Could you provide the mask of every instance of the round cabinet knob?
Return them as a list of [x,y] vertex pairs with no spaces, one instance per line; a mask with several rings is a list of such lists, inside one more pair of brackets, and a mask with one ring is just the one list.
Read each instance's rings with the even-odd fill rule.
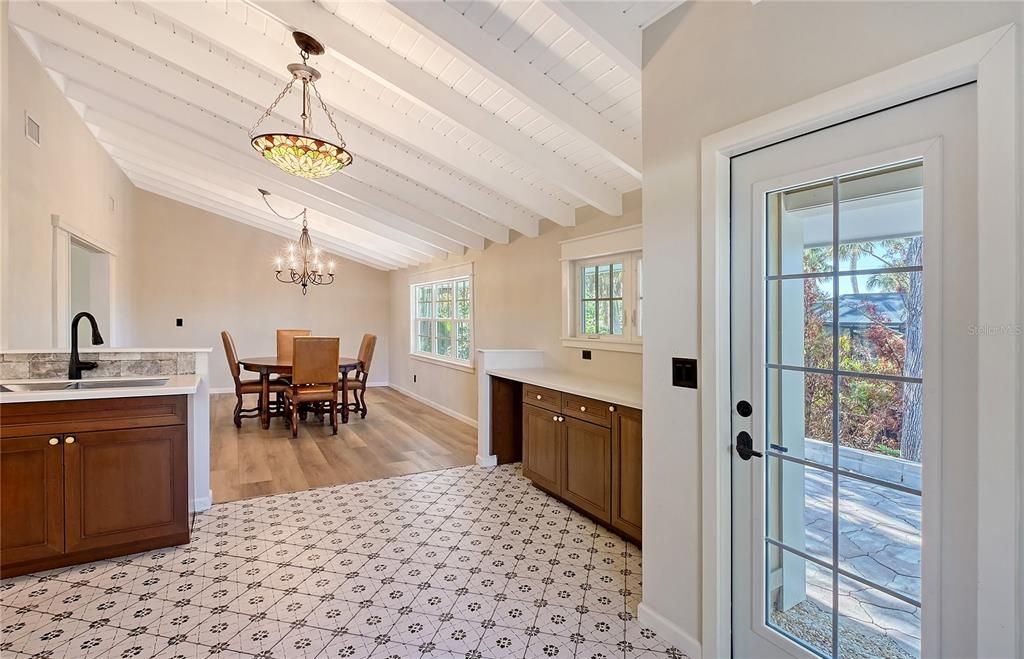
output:
[[558,419],[560,422],[564,422],[565,420],[565,418],[560,416]]
[[558,421],[559,419],[560,418],[556,415],[557,416],[553,416],[553,421]]
[[609,408],[608,408],[610,412],[614,412],[615,410],[615,406],[609,406]]
[[67,444],[71,444],[75,443],[76,440],[74,436],[70,436],[65,438],[65,443]]
[[59,443],[59,439],[57,437],[53,437],[49,439],[49,444],[52,445],[56,445]]
[[581,412],[586,412],[586,406],[581,406],[580,409]]
[[541,394],[537,394],[536,397],[537,400],[541,400],[542,399],[542,395]]

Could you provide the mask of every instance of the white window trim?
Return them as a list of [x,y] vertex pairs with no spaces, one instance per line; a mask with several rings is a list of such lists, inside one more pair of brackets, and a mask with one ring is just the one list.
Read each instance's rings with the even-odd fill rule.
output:
[[[561,242],[562,284],[562,321],[561,342],[563,347],[638,353],[643,351],[643,338],[635,335],[635,313],[638,299],[636,263],[642,258],[642,224],[626,227]],[[584,265],[606,262],[617,256],[623,257],[629,285],[624,292],[624,310],[628,334],[620,337],[607,335],[590,336],[578,335],[579,300],[579,270]]]
[[[409,277],[409,355],[412,359],[468,372],[475,372],[475,338],[476,334],[475,319],[475,285],[472,262],[414,274]],[[418,286],[433,285],[449,281],[468,279],[470,286],[470,311],[469,318],[470,334],[469,359],[446,358],[432,353],[425,353],[417,351],[417,313],[415,292]],[[453,291],[453,322],[452,345],[454,354],[457,337],[456,336],[454,312],[454,289]]]

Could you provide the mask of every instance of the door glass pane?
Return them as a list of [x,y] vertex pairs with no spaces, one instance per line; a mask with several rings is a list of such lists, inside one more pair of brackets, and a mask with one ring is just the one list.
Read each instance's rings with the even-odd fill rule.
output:
[[767,293],[765,315],[767,324],[766,349],[768,363],[792,366],[807,366],[815,368],[831,368],[833,355],[832,332],[833,294],[833,280],[829,278],[818,278],[774,280],[766,282]]
[[766,623],[813,651],[824,656],[831,656],[833,623],[832,606],[832,571],[787,550],[768,544],[766,555]]
[[915,601],[921,600],[921,497],[857,479],[840,477],[840,534],[839,539],[840,567],[870,583],[895,591]]
[[766,530],[768,537],[782,544],[820,559],[830,565],[832,558],[833,517],[832,510],[832,476],[830,472],[790,461],[779,459],[770,454],[766,463],[767,494],[767,507]]
[[919,607],[896,598],[841,575],[839,579],[839,629],[840,657],[890,657],[896,659],[912,659],[920,657],[921,624]]
[[766,445],[770,451],[824,465],[832,465],[833,423],[833,379],[831,375],[768,368],[766,382]]
[[[841,657],[915,657],[919,655],[921,579],[921,465],[923,449],[923,199],[921,162],[896,164],[766,195],[765,352],[765,474],[763,521],[768,548],[765,587],[769,624],[820,655],[831,657],[836,643]],[[841,610],[832,611],[833,578],[837,580]]]
[[922,384],[865,377],[841,377],[839,381],[840,391],[840,467],[869,477],[899,484],[920,490],[923,434],[922,401]]
[[815,272],[831,272],[833,268],[833,184],[830,180],[771,193],[766,196],[766,251],[767,275],[785,275]]
[[919,160],[880,169],[843,176],[839,182],[839,270],[872,270],[922,265],[923,241],[923,165]]

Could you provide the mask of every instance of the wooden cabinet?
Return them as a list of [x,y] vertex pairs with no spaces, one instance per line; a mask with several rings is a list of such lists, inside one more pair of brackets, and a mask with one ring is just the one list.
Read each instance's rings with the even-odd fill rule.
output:
[[522,418],[523,434],[523,475],[551,493],[559,494],[561,490],[562,457],[563,453],[562,426],[557,413],[528,404],[524,404]]
[[564,452],[562,498],[607,524],[611,522],[611,474],[609,466],[611,455],[611,442],[608,428],[568,417],[562,417]]
[[642,516],[642,416],[640,411],[630,408],[619,408],[613,416],[611,454],[611,490],[613,494],[611,509],[611,524],[632,537],[641,538]]
[[187,500],[188,474],[187,398],[183,396],[0,404],[3,425],[0,429],[0,572],[5,577],[184,543],[189,541]]
[[18,563],[58,556],[64,553],[64,510],[62,444],[61,438],[48,435],[40,435],[0,440],[0,532],[0,559],[5,563]]
[[540,487],[636,542],[640,542],[642,526],[642,414],[640,410],[622,407],[602,401],[525,384],[522,388],[522,453],[523,475]]

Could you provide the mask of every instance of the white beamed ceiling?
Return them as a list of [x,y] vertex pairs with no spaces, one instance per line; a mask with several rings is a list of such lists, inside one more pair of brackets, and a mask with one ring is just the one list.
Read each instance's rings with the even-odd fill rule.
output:
[[[572,226],[576,207],[587,204],[613,215],[621,214],[621,195],[641,186],[640,36],[642,28],[679,4],[679,0],[585,2],[536,0],[409,1],[275,0],[50,1],[12,0],[8,16],[117,164],[138,187],[291,238],[297,229],[268,212],[255,188],[269,189],[285,214],[308,206],[313,238],[336,255],[389,271],[510,240],[511,232],[537,237],[541,219]],[[289,79],[285,66],[300,59],[290,33],[296,28],[310,33],[326,45],[328,52],[309,61],[324,74],[318,86],[356,160],[339,175],[313,182],[286,175],[259,157],[248,144],[247,131]],[[300,105],[295,90],[262,126],[296,129]],[[332,130],[319,108],[313,113],[315,133],[333,139]]]

